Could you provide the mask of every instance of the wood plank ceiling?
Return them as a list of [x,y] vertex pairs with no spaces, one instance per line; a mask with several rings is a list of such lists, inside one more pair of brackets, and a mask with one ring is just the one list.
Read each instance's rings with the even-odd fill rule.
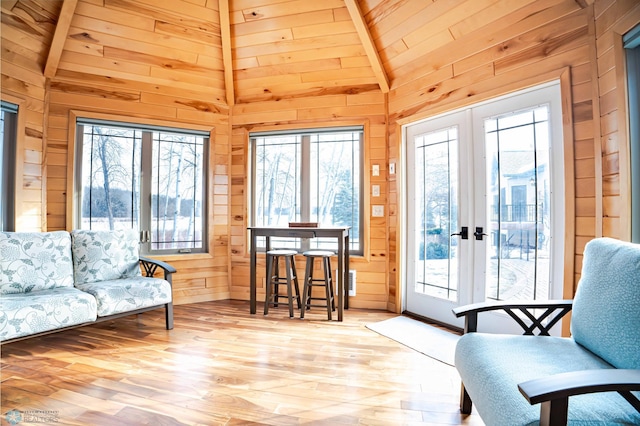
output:
[[[81,82],[89,82],[98,95],[102,84],[107,92],[118,86],[119,96],[183,97],[199,110],[210,111],[236,104],[328,94],[379,91],[385,93],[425,67],[431,52],[446,49],[448,44],[462,37],[472,38],[475,31],[494,25],[509,25],[503,18],[535,1],[555,4],[550,0],[470,0],[448,1],[421,0],[39,0],[2,0],[2,28],[15,27],[44,39],[49,47],[48,52],[37,52],[44,76],[52,79],[52,86],[59,90],[73,92]],[[576,0],[582,7],[589,0]]]

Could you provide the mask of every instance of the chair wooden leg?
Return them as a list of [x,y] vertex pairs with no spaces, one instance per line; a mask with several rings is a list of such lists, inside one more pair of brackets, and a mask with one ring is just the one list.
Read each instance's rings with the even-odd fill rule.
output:
[[540,426],[563,426],[567,424],[568,418],[568,397],[555,400],[546,401],[541,403],[540,414]]
[[460,410],[462,414],[471,414],[472,408],[472,401],[464,386],[464,384],[463,383],[461,387],[460,406]]

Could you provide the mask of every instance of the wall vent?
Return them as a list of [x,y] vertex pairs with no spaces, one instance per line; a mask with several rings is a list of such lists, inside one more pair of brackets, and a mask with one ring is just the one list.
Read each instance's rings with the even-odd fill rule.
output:
[[[349,275],[349,283],[348,281],[349,296],[355,296],[356,294],[356,270],[349,269]],[[338,277],[338,272],[336,269],[334,277]],[[336,281],[336,286],[337,284],[337,279]]]

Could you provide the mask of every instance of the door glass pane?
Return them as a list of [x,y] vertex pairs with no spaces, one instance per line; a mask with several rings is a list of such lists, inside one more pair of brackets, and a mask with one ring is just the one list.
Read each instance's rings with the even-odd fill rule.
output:
[[489,228],[488,232],[490,243],[488,247],[487,264],[486,298],[498,300],[547,299],[550,279],[549,262],[550,219],[549,128],[549,106],[542,106],[533,109],[522,111],[485,120],[485,136],[487,167],[487,183]]
[[450,235],[458,230],[457,216],[458,184],[458,155],[457,150],[458,144],[457,127],[453,127],[416,137],[415,144],[415,203],[417,211],[415,228],[419,234],[415,236],[416,251],[415,292],[450,300],[457,300],[458,276],[458,238],[451,238]]

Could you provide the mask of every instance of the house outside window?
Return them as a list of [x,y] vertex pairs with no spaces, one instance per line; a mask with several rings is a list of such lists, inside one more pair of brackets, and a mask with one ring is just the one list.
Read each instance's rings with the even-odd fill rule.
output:
[[141,252],[151,254],[196,253],[207,251],[206,214],[206,159],[208,155],[208,134],[204,132],[79,119],[77,125],[78,142],[76,146],[78,162],[76,183],[79,200],[77,226],[82,229],[103,230],[125,229],[132,228],[141,232]]
[[[287,226],[291,222],[316,222],[321,226],[350,226],[350,253],[361,254],[363,250],[362,240],[363,186],[363,127],[357,127],[302,130],[287,132],[250,133],[251,156],[252,160],[251,222],[253,226]],[[335,239],[272,238],[273,246],[305,250],[313,248],[333,250],[338,248]],[[264,248],[266,241],[260,240],[257,248]]]
[[15,231],[15,186],[17,131],[17,120],[18,106],[4,101],[1,103],[0,116],[1,121],[0,130],[1,133],[0,138],[0,231]]

